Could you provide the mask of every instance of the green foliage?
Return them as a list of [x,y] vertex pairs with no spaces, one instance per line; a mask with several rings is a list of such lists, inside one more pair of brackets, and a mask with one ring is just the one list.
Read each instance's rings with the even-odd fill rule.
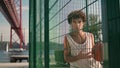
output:
[[62,65],[66,63],[64,59],[64,55],[63,52],[65,51],[61,50],[56,50],[55,53],[55,58],[56,64],[61,64]]
[[99,39],[99,34],[100,36],[99,32],[101,28],[101,23],[98,18],[98,15],[90,14],[88,16],[88,27],[85,25],[84,30],[86,31],[88,29],[88,32],[93,33],[96,41],[97,40]]

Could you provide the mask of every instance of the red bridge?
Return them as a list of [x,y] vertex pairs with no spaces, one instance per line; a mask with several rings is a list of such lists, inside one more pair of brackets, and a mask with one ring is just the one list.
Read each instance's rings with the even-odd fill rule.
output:
[[22,30],[22,0],[0,0],[0,10],[11,26],[10,31],[10,47],[12,47],[12,31],[13,29],[19,38],[20,42],[20,47],[21,49],[23,44],[24,46],[25,42]]

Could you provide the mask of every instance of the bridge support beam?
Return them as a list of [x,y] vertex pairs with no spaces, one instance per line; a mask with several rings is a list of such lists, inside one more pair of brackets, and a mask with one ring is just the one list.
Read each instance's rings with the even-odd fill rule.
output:
[[12,48],[12,26],[10,29],[10,48]]

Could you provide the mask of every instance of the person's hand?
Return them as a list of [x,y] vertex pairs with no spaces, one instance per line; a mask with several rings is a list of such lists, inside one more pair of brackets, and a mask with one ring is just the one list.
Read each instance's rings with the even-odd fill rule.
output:
[[79,59],[86,59],[91,58],[95,55],[93,55],[92,52],[84,53],[82,49],[78,54]]

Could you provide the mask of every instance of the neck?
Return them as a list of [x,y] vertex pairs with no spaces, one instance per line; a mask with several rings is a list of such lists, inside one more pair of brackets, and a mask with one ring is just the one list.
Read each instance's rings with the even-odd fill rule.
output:
[[76,31],[72,33],[74,36],[81,36],[85,33],[84,32],[83,30],[78,30],[80,31]]
[[83,30],[79,30],[78,33],[81,35],[84,33]]

